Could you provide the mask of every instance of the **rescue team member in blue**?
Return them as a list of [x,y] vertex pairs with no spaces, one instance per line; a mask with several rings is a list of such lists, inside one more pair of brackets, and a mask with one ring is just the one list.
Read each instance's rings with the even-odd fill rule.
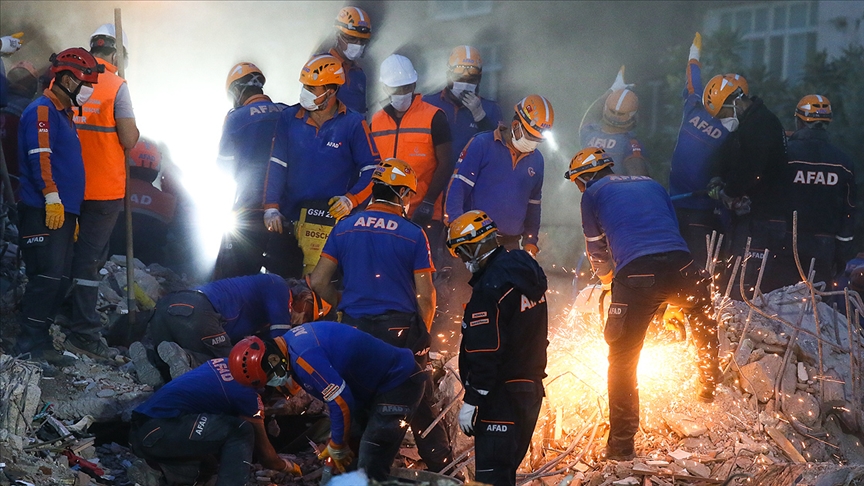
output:
[[[319,454],[320,459],[332,458],[338,470],[343,472],[352,460],[352,448],[358,451],[357,467],[364,470],[371,479],[381,481],[386,479],[406,431],[406,424],[420,400],[428,373],[420,369],[409,350],[393,347],[365,333],[336,322],[319,322],[295,327],[280,337],[263,341],[256,337],[246,338],[235,346],[229,359],[231,373],[240,384],[256,388],[267,386],[295,389],[302,387],[313,396],[327,404],[331,423],[331,437],[326,449]],[[352,422],[358,424],[363,437],[351,437]]]
[[475,436],[476,466],[476,482],[499,486],[515,486],[516,470],[527,452],[545,393],[542,381],[546,376],[548,319],[546,298],[547,280],[543,270],[526,251],[506,249],[498,244],[496,224],[482,211],[472,210],[455,219],[449,227],[447,245],[453,255],[461,258],[473,275],[470,281],[473,291],[464,311],[459,357],[459,368],[465,392],[464,401],[459,413],[459,426],[467,436]]
[[[811,259],[815,258],[815,282],[829,282],[844,271],[847,261],[855,256],[854,238],[856,190],[854,167],[850,158],[830,142],[827,129],[832,119],[832,108],[829,100],[824,96],[813,94],[804,97],[799,101],[795,113],[797,129],[788,140],[789,159],[783,178],[784,188],[782,192],[786,199],[786,229],[791,235],[794,210],[798,212],[798,249],[800,260],[806,272]],[[778,255],[777,275],[771,276],[778,286],[792,285],[802,280],[790,250]]]
[[215,268],[216,279],[258,274],[265,263],[264,257],[270,234],[260,222],[263,216],[264,186],[276,124],[282,111],[288,105],[273,102],[263,91],[265,77],[259,68],[250,62],[240,62],[230,69],[226,84],[226,90],[232,101],[233,109],[225,116],[216,164],[231,175],[237,187],[232,210],[236,219],[236,230],[224,236]]
[[647,165],[641,144],[632,132],[637,123],[638,97],[630,88],[634,85],[623,82],[624,66],[622,66],[612,86],[591,105],[583,117],[579,131],[582,148],[593,147],[602,148],[615,162],[618,167],[615,172],[626,175],[649,175]]
[[695,262],[703,266],[707,260],[706,235],[710,237],[714,230],[719,234],[724,233],[719,217],[715,212],[718,204],[708,195],[710,182],[713,177],[718,150],[730,132],[715,118],[706,111],[702,103],[701,65],[699,61],[702,43],[700,34],[696,33],[690,51],[686,72],[686,87],[684,91],[684,104],[682,120],[672,157],[669,184],[670,196],[683,196],[683,198],[673,201],[675,208],[681,234],[685,241]]
[[479,87],[482,76],[483,62],[479,51],[471,46],[464,45],[453,48],[448,59],[447,86],[439,92],[424,96],[423,101],[439,108],[445,113],[450,127],[452,142],[452,160],[457,161],[460,154],[471,138],[479,132],[495,130],[502,119],[501,110],[494,101],[479,96]]
[[264,408],[260,397],[256,391],[240,384],[232,375],[226,358],[218,358],[206,362],[163,387],[133,411],[129,439],[130,447],[135,454],[160,468],[169,484],[204,484],[209,479],[201,457],[214,457],[218,462],[216,486],[241,486],[247,483],[254,454],[260,464],[266,468],[301,475],[301,469],[290,460],[277,455],[267,437],[264,422]]
[[341,86],[336,95],[337,99],[350,109],[365,116],[367,112],[367,83],[366,74],[357,62],[364,54],[367,46],[371,39],[371,19],[365,11],[357,7],[347,6],[340,10],[334,23],[336,32],[336,44],[328,53],[340,61],[345,72],[345,84]]
[[498,238],[501,244],[510,249],[523,248],[534,257],[539,251],[537,245],[541,216],[541,203],[544,168],[543,156],[537,148],[553,125],[554,113],[551,103],[541,95],[529,95],[515,105],[515,113],[510,126],[500,126],[494,131],[481,133],[475,136],[463,150],[450,183],[446,198],[446,218],[451,221],[470,210],[478,209],[490,214],[499,226]]
[[186,290],[170,293],[159,300],[148,325],[147,336],[155,350],[148,349],[141,343],[133,343],[129,349],[140,381],[157,387],[169,379],[179,376],[208,359],[228,356],[233,343],[249,335],[264,333],[274,337],[282,334],[293,326],[320,318],[327,309],[303,281],[287,280],[274,274],[260,274],[215,281],[194,290]]
[[[344,71],[337,59],[329,55],[320,55],[309,60],[301,71],[300,81],[303,85],[300,96],[300,106],[294,105],[284,110],[277,124],[266,181],[264,224],[269,230],[283,236],[271,239],[271,246],[268,250],[268,271],[288,277],[299,277],[302,272],[303,256],[292,230],[293,222],[298,220],[302,203],[310,201],[329,201],[331,215],[338,219],[347,216],[351,210],[367,198],[372,171],[380,160],[367,124],[362,115],[349,110],[335,96],[339,87],[345,83]],[[283,232],[285,219],[288,223],[288,231]]]
[[[380,163],[373,174],[372,200],[366,210],[345,218],[337,224],[324,246],[322,257],[310,277],[312,288],[328,302],[339,302],[338,309],[343,312],[341,321],[394,346],[410,349],[421,368],[426,368],[430,346],[430,333],[436,305],[436,292],[432,280],[433,267],[428,240],[421,228],[406,218],[406,204],[417,187],[415,172],[405,161],[390,158]],[[431,376],[426,385],[426,393],[410,423],[420,455],[429,470],[438,472],[452,461],[452,452],[445,429],[440,423],[425,438],[420,436],[436,418],[433,407]],[[331,281],[338,269],[342,271],[344,290],[341,295]]]
[[605,457],[614,460],[630,460],[635,456],[634,437],[639,427],[639,404],[637,380],[637,366],[647,328],[660,307],[668,303],[680,307],[690,323],[698,354],[700,390],[698,400],[712,403],[719,375],[717,329],[707,272],[693,261],[679,232],[674,209],[667,193],[660,184],[645,176],[616,176],[612,170],[613,161],[603,150],[591,147],[578,151],[564,176],[575,183],[582,193],[581,206],[582,223],[589,259],[605,290],[611,287],[612,299],[603,335],[609,346],[608,388],[610,428]]
[[61,354],[53,347],[49,329],[62,301],[71,273],[73,243],[77,236],[77,220],[84,195],[84,168],[79,138],[72,120],[72,107],[81,107],[89,98],[101,67],[91,54],[82,48],[71,48],[51,56],[51,72],[55,78],[53,84],[25,109],[20,120],[18,139],[18,156],[20,171],[20,201],[18,205],[20,236],[19,240],[28,279],[21,303],[21,335],[17,341],[18,353],[30,353],[31,357],[59,366],[71,365],[75,360]]

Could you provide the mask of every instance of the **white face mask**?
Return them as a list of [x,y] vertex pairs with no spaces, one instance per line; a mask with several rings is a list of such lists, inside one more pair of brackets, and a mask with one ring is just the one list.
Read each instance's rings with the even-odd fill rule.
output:
[[268,386],[275,387],[279,387],[284,385],[288,383],[291,379],[290,375],[287,373],[283,376],[274,375],[266,384]]
[[398,95],[394,94],[389,96],[391,104],[396,111],[403,112],[407,111],[411,104],[412,103],[413,93],[407,93]]
[[91,97],[93,93],[94,89],[93,87],[89,86],[82,85],[76,97],[76,104],[79,106],[83,106]]
[[459,98],[463,92],[467,92],[476,93],[477,85],[472,83],[454,82],[451,91],[455,97]]
[[365,45],[359,44],[354,44],[348,43],[344,51],[344,56],[348,59],[353,61],[361,57],[365,50]]
[[319,95],[316,95],[305,88],[301,88],[301,92],[299,98],[299,102],[302,107],[308,111],[314,111],[320,108],[320,105],[315,103],[315,102]]
[[720,119],[721,123],[730,133],[736,131],[739,125],[738,117],[734,117],[729,117]]
[[511,141],[513,146],[519,151],[523,153],[528,153],[532,152],[536,149],[540,142],[533,141],[528,139],[523,134],[523,138],[515,139],[515,135],[511,135]]

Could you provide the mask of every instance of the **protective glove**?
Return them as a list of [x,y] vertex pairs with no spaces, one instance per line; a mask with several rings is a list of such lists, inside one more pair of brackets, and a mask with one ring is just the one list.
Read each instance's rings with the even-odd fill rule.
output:
[[460,96],[460,99],[462,103],[471,113],[475,122],[479,122],[486,117],[486,113],[482,106],[481,98],[473,92],[467,91],[463,91]]
[[690,48],[689,55],[689,59],[695,60],[699,61],[700,57],[702,45],[702,41],[700,33],[697,32],[694,37],[693,42]]
[[622,65],[611,87],[610,86],[610,91],[614,91],[620,89],[628,88],[632,88],[635,84],[628,84],[624,82],[624,78],[625,66]]
[[713,177],[709,182],[707,186],[707,194],[711,199],[719,200],[721,191],[725,185],[720,177]]
[[45,204],[46,214],[45,225],[51,230],[57,230],[63,226],[65,219],[65,209],[61,201],[57,192],[52,192],[46,195],[45,194],[46,206]]
[[350,214],[350,213],[354,206],[350,198],[346,196],[333,196],[328,202],[329,206],[329,212],[331,216],[338,220]]
[[607,274],[598,276],[601,282],[601,289],[605,291],[611,291],[611,288],[614,275],[613,276],[613,271],[610,270]]
[[739,216],[741,216],[749,213],[751,208],[750,209],[751,202],[749,197],[745,196],[734,198],[726,195],[724,191],[720,189],[719,195],[720,199],[726,208],[735,212]]
[[432,219],[434,212],[434,203],[424,200],[420,204],[415,210],[412,216],[411,221],[421,226],[425,226]]
[[474,420],[477,410],[477,406],[465,402],[462,406],[459,413],[459,424],[461,429],[466,436],[472,436],[474,428]]
[[280,454],[279,457],[283,460],[285,464],[281,471],[286,472],[292,475],[297,477],[302,476],[302,472],[299,466],[294,462],[287,457]]
[[349,447],[334,444],[331,439],[325,450],[322,451],[318,456],[319,460],[324,460],[329,457],[333,460],[335,466],[340,473],[344,473],[346,465],[350,464],[353,458],[353,454]]
[[283,216],[278,209],[274,208],[270,208],[265,210],[264,215],[264,223],[268,231],[280,233],[280,235],[283,231]]
[[0,39],[0,53],[5,54],[11,54],[17,51],[21,48],[22,44],[18,38],[11,36],[5,36]]
[[537,253],[540,251],[538,247],[534,244],[532,244],[528,243],[528,244],[523,245],[523,250],[530,254],[532,257],[536,258]]

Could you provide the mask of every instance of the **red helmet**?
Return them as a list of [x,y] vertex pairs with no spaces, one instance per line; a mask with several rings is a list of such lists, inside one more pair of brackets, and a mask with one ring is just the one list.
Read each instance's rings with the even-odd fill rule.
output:
[[51,71],[55,76],[59,73],[65,71],[71,72],[74,77],[83,82],[98,83],[98,73],[103,73],[105,69],[104,65],[98,63],[95,57],[83,48],[71,48],[63,51],[58,54],[52,54],[49,59],[51,63]]
[[159,171],[161,167],[161,161],[162,155],[158,148],[153,142],[143,139],[138,141],[129,153],[129,157],[133,167],[139,167]]
[[232,375],[237,382],[243,385],[258,388],[263,388],[266,384],[268,380],[264,367],[266,363],[266,345],[261,339],[255,336],[251,336],[243,339],[233,347],[229,356],[229,369]]

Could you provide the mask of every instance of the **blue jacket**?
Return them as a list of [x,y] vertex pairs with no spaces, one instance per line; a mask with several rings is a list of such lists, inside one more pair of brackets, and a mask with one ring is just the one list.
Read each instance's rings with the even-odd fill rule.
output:
[[602,148],[614,161],[613,171],[617,174],[624,174],[625,170],[624,161],[632,157],[644,157],[642,145],[636,138],[632,132],[628,132],[613,134],[605,133],[598,122],[584,125],[580,133],[581,146],[584,147],[595,147]]
[[526,154],[515,155],[502,139],[500,129],[490,132],[484,132],[477,135],[468,143],[458,161],[446,195],[446,213],[450,221],[467,211],[477,209],[485,211],[497,225],[500,235],[523,236],[523,244],[536,244],[541,220],[541,202],[544,171],[544,159],[539,150]]
[[280,336],[291,327],[291,316],[290,311],[291,293],[286,280],[275,274],[257,274],[214,281],[197,289],[204,293],[215,309],[226,321],[223,326],[228,337],[234,342],[269,328],[270,337]]
[[335,196],[360,197],[354,201],[356,206],[366,197],[360,195],[369,185],[372,173],[380,158],[370,135],[368,125],[362,115],[348,109],[340,102],[337,112],[319,128],[311,121],[309,113],[297,104],[283,110],[277,125],[266,181],[265,208],[278,208],[287,219],[294,221],[298,220],[301,203],[308,201],[326,201]]
[[453,160],[457,160],[463,149],[474,135],[481,132],[494,130],[502,120],[501,110],[494,101],[481,98],[481,104],[487,116],[478,122],[474,121],[473,116],[469,110],[460,104],[455,104],[446,93],[447,87],[439,92],[424,96],[422,100],[439,108],[445,113],[450,127],[452,142]]
[[252,97],[242,106],[231,110],[225,118],[217,161],[221,167],[229,171],[237,185],[233,209],[238,210],[261,209],[264,201],[264,184],[276,125],[282,110],[288,107],[284,104],[272,102],[266,95],[257,95]]
[[327,404],[331,422],[331,440],[337,444],[345,444],[350,434],[351,415],[368,407],[375,396],[394,389],[421,371],[410,350],[392,346],[370,335],[344,324],[323,321],[298,326],[285,333],[283,337],[286,346],[292,378],[309,393]]
[[45,194],[57,191],[67,213],[79,214],[84,195],[85,178],[81,147],[76,128],[72,121],[72,111],[65,110],[52,92],[46,89],[41,97],[32,102],[24,111],[19,122],[18,143],[18,155],[20,175],[20,185],[19,192],[22,203],[32,207],[40,208],[45,206]]
[[346,77],[345,84],[339,87],[336,95],[337,99],[346,105],[349,109],[361,114],[365,117],[367,110],[367,79],[365,73],[361,67],[355,62],[344,59],[334,48],[330,50],[327,54],[334,56],[341,61]]
[[[672,196],[705,190],[711,178],[716,175],[714,164],[718,150],[725,140],[729,133],[718,120],[710,115],[701,103],[703,87],[701,81],[701,67],[698,61],[691,59],[687,66],[683,116],[672,158],[669,185],[669,191]],[[679,199],[674,202],[675,207],[691,209],[713,210],[717,203],[706,194]]]
[[624,176],[612,175],[588,182],[581,201],[582,226],[590,261],[597,274],[604,275],[612,270],[616,272],[638,257],[673,251],[690,251],[680,234],[677,219],[669,196],[660,184],[646,176]]

